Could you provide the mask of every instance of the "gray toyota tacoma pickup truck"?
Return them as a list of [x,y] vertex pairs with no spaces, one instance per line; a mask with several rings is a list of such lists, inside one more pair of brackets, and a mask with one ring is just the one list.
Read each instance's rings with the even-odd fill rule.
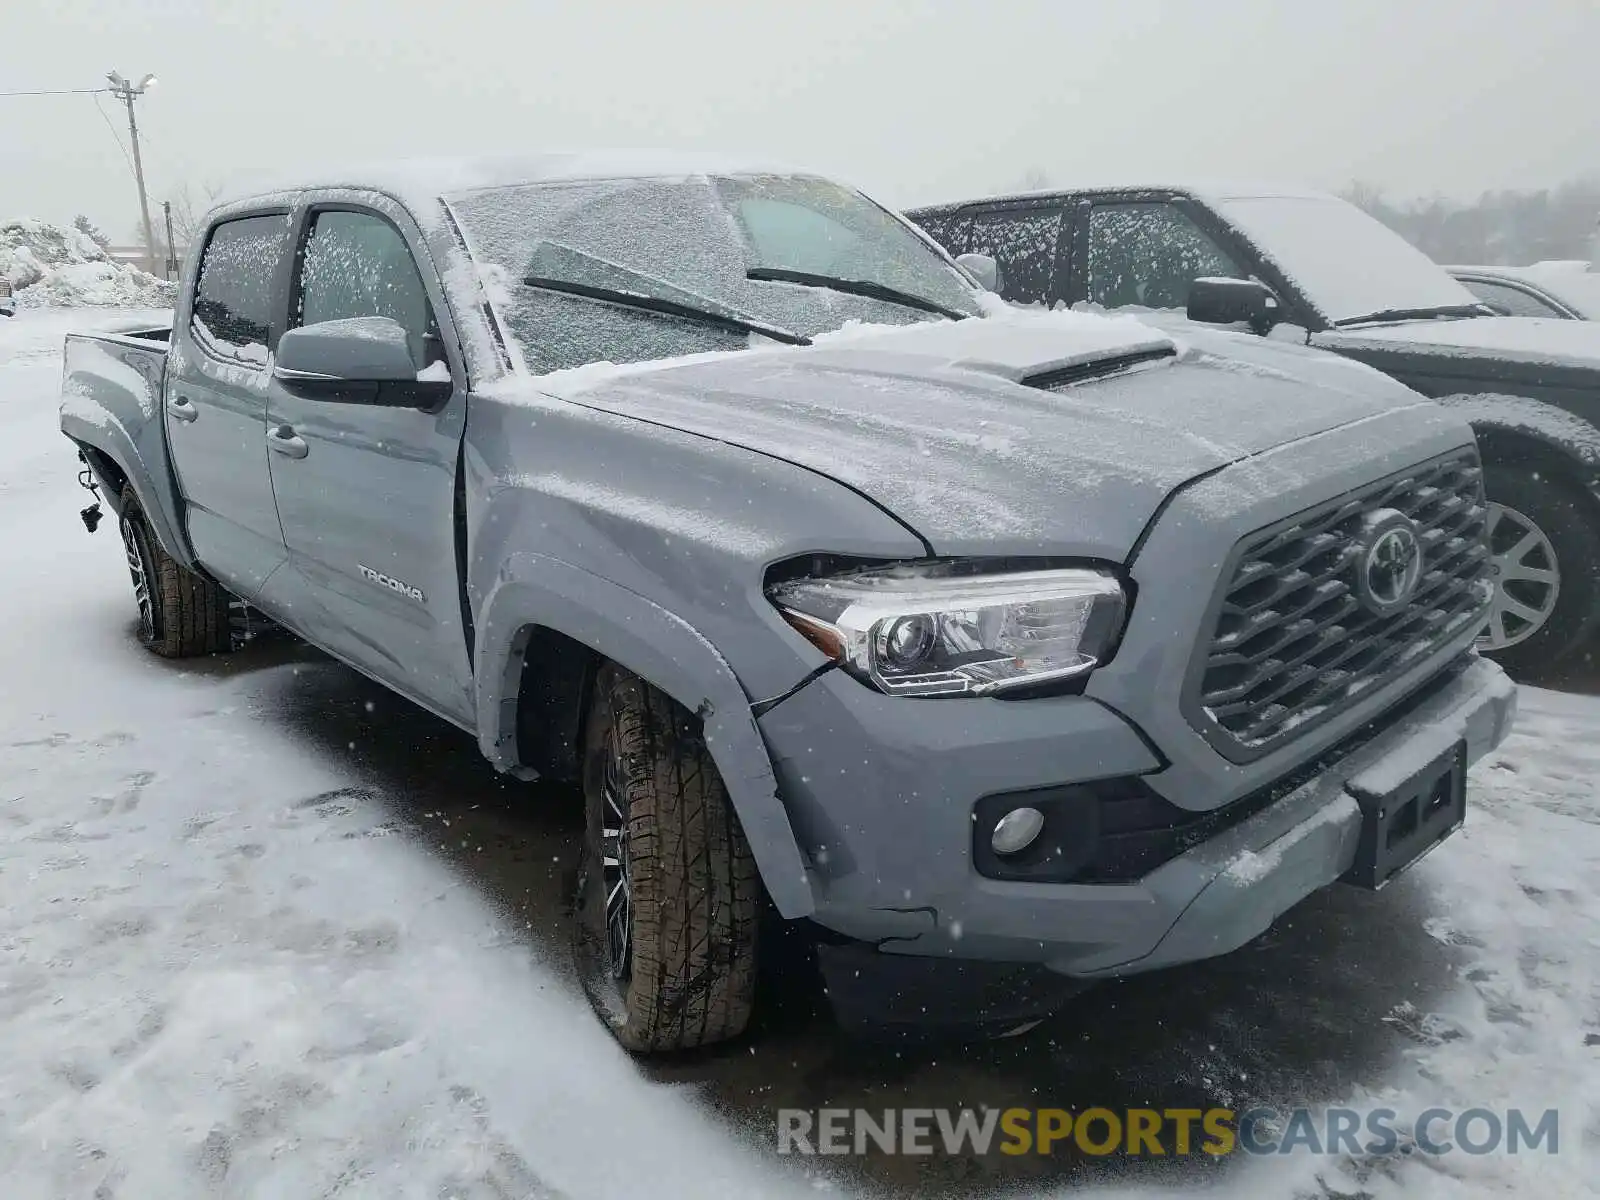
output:
[[640,1052],[705,1044],[740,1034],[754,1007],[758,941],[775,929],[805,932],[841,1021],[875,1028],[1009,1032],[1050,1012],[1086,982],[1229,952],[1314,890],[1340,880],[1376,888],[1461,825],[1467,765],[1501,741],[1513,716],[1514,687],[1472,648],[1490,605],[1482,469],[1467,421],[1357,363],[1203,328],[1180,340],[1130,318],[1010,312],[932,241],[859,193],[813,175],[732,165],[560,156],[513,163],[429,164],[346,172],[241,197],[212,211],[190,257],[173,327],[68,339],[61,424],[122,529],[144,643],[169,657],[228,651],[241,618],[257,612],[469,732],[501,771],[578,781],[588,813],[574,925],[585,988],[621,1043]]

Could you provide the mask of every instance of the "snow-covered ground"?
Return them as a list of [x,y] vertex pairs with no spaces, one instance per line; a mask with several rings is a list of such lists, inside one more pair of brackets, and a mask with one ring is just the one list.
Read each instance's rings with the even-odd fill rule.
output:
[[691,1063],[642,1069],[610,1043],[570,978],[558,934],[562,828],[546,841],[516,806],[522,792],[487,775],[468,740],[311,652],[278,642],[200,665],[164,663],[140,650],[115,528],[83,534],[73,454],[55,429],[60,336],[106,315],[37,310],[0,323],[0,1115],[0,1178],[6,1199],[189,1197],[755,1197],[846,1193],[890,1181],[928,1191],[1066,1187],[1062,1176],[1007,1162],[942,1174],[776,1158],[772,1105],[798,1104],[1175,1104],[1192,1094],[1228,1103],[1382,1103],[1411,1114],[1433,1104],[1561,1110],[1559,1156],[1404,1158],[1370,1166],[1301,1157],[1115,1176],[1113,1166],[1071,1179],[1105,1194],[1146,1195],[1213,1182],[1231,1196],[1594,1196],[1600,1107],[1600,699],[1525,689],[1515,738],[1474,772],[1468,828],[1386,893],[1327,892],[1239,956],[1091,995],[1031,1040],[943,1052],[924,1062],[857,1054],[817,1023]]

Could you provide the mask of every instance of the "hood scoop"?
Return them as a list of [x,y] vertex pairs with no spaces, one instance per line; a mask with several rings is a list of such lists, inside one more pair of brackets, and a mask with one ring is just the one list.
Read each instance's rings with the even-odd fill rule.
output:
[[1059,366],[1024,377],[1018,381],[1021,385],[1048,391],[1061,391],[1078,384],[1116,374],[1140,365],[1176,357],[1176,347],[1169,345],[1145,348],[1114,356],[1094,358]]

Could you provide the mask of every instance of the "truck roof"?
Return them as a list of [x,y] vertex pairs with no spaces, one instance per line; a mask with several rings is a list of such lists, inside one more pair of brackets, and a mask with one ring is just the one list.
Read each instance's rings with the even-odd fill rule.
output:
[[1052,199],[1057,197],[1136,193],[1180,194],[1211,202],[1247,198],[1284,198],[1326,200],[1335,199],[1331,193],[1301,186],[1257,181],[1169,180],[1163,181],[1116,181],[1057,185],[1040,189],[1011,192],[911,207],[913,212],[960,208],[971,204]]
[[309,168],[293,173],[254,173],[241,177],[217,199],[217,207],[285,193],[330,188],[347,188],[380,192],[414,205],[429,204],[441,197],[482,188],[534,183],[627,178],[691,178],[696,176],[767,174],[800,175],[813,174],[785,165],[711,153],[656,150],[595,150],[492,157],[433,157]]

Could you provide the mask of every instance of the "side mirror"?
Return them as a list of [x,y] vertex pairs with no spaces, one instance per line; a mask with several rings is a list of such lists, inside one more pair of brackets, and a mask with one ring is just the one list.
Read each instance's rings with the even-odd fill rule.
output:
[[273,378],[290,393],[310,399],[400,407],[432,408],[449,397],[453,386],[450,381],[420,378],[406,330],[396,321],[386,317],[364,317],[330,321],[289,330],[280,338]]
[[998,262],[989,255],[974,253],[965,253],[956,257],[954,261],[968,272],[985,291],[998,292],[1002,285],[1002,278]]
[[1247,323],[1253,332],[1264,335],[1282,319],[1281,303],[1273,292],[1258,281],[1221,277],[1204,277],[1193,280],[1190,288],[1186,311],[1189,319],[1198,322],[1218,324]]

